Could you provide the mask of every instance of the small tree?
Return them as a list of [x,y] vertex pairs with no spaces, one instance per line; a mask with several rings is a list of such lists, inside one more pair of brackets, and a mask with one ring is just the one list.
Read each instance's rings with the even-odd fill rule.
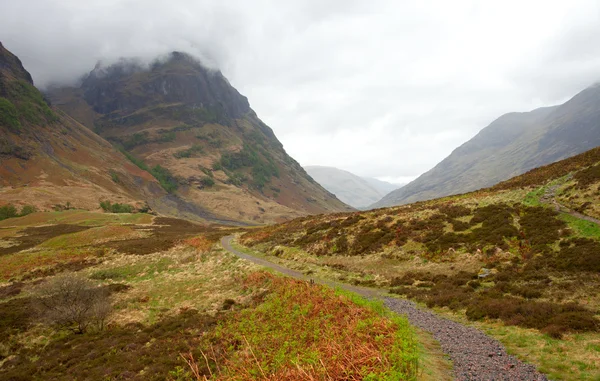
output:
[[91,327],[102,330],[111,311],[110,296],[108,292],[90,280],[79,275],[70,274],[56,276],[40,285],[38,291],[39,297],[35,299],[35,306],[41,317],[46,323],[71,330],[76,333],[84,333]]

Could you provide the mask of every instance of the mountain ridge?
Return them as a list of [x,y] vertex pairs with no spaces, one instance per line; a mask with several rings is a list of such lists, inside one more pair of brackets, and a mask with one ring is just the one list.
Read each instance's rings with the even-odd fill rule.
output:
[[288,155],[270,127],[263,123],[251,108],[246,97],[240,94],[218,70],[208,69],[193,57],[183,53],[174,52],[145,67],[131,60],[125,60],[107,67],[97,65],[78,87],[52,89],[47,93],[54,104],[123,151],[134,161],[164,176],[171,195],[155,201],[154,207],[178,217],[176,205],[187,204],[190,213],[199,208],[222,219],[236,220],[248,223],[263,223],[280,221],[307,214],[352,210],[311,179],[295,160]]
[[325,166],[305,166],[304,168],[311,177],[312,177],[326,189],[334,194],[344,202],[356,208],[363,208],[378,200],[389,192],[390,188],[395,189],[401,186],[370,178],[361,177],[348,171],[333,167]]
[[457,148],[447,157],[435,166],[401,189],[392,192],[370,206],[371,208],[398,205],[472,191],[490,186],[526,172],[531,169],[575,155],[600,145],[600,88],[592,85],[577,94],[564,104],[536,109],[529,112],[509,113],[502,115],[482,130],[474,137]]
[[32,205],[42,210],[65,206],[92,209],[97,209],[101,200],[124,202],[142,207],[146,198],[161,195],[163,191],[156,180],[130,163],[106,141],[48,103],[45,97],[34,87],[32,77],[25,69],[20,60],[0,44],[0,164],[0,194],[2,201],[22,205]]

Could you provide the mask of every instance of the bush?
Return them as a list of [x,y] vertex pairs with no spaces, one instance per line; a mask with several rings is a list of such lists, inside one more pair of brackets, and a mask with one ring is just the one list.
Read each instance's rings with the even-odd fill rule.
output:
[[34,213],[38,211],[36,207],[31,205],[26,205],[22,207],[20,214],[20,216],[25,216]]
[[183,158],[189,158],[196,154],[202,154],[204,151],[203,147],[199,145],[193,145],[191,148],[183,150],[178,151],[173,154],[174,157],[178,159]]
[[17,210],[15,206],[11,204],[9,204],[0,207],[0,220],[8,219],[9,218],[18,217],[18,215]]
[[113,204],[112,205],[110,201],[102,201],[101,203],[100,201],[100,206],[105,212],[116,213],[131,213],[134,211],[134,207],[130,205],[126,204],[115,203]]
[[207,177],[202,178],[200,181],[201,184],[206,187],[211,187],[215,185],[215,180],[212,178],[207,176]]
[[173,193],[178,188],[178,184],[175,178],[168,169],[163,167],[159,165],[157,165],[151,169],[150,172],[159,182],[164,189],[169,193]]
[[102,330],[111,309],[109,293],[106,289],[98,287],[95,283],[78,275],[68,274],[55,277],[40,285],[38,289],[38,297],[34,302],[40,316],[46,323],[70,330],[76,333],[84,333],[91,327]]

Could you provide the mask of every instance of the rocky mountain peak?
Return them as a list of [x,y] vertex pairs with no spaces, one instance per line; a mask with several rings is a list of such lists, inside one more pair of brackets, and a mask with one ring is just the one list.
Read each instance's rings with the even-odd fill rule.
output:
[[17,80],[23,80],[32,85],[33,81],[31,76],[24,68],[20,60],[3,46],[0,41],[0,97],[8,97],[8,90],[6,87],[8,81]]
[[207,68],[200,61],[188,54],[179,52],[171,52],[166,59],[158,59],[148,66],[136,59],[123,59],[112,65],[105,67],[100,64],[95,67],[83,81],[82,86],[86,102],[91,105],[96,112],[103,114],[118,113],[126,115],[148,106],[177,103],[209,110],[217,115],[228,118],[239,118],[250,111],[249,101],[232,87],[220,71]]

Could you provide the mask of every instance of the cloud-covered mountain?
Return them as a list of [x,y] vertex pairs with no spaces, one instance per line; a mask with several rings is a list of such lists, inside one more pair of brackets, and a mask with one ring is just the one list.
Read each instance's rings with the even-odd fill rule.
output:
[[108,142],[50,104],[34,86],[31,76],[25,69],[18,58],[0,44],[0,199],[2,203],[12,203],[18,205],[32,205],[41,210],[70,206],[85,209],[98,209],[100,200],[143,206],[145,200],[166,195],[156,179],[130,162]]
[[99,65],[84,78],[80,86],[50,89],[49,96],[54,104],[120,149],[133,163],[153,174],[170,194],[149,201],[150,205],[159,212],[189,218],[199,217],[215,220],[232,220],[253,223],[275,222],[307,214],[351,210],[347,206],[312,180],[297,162],[287,154],[271,129],[261,121],[250,107],[247,98],[239,93],[218,70],[210,69],[188,54],[174,52],[147,66],[134,60],[123,60],[107,67]]

